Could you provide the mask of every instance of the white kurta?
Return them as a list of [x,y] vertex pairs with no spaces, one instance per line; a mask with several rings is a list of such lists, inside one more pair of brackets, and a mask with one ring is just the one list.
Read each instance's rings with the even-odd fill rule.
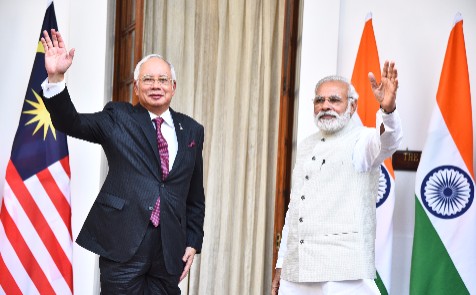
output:
[[276,268],[283,268],[281,276],[285,280],[296,282],[319,282],[370,279],[375,277],[374,254],[375,226],[375,199],[377,192],[380,164],[398,148],[402,135],[398,112],[388,115],[378,111],[377,116],[377,126],[383,123],[386,131],[381,135],[379,129],[373,129],[357,126],[351,121],[344,129],[332,135],[328,136],[319,132],[308,137],[299,147],[295,168],[293,172],[293,186],[289,208],[287,213]]

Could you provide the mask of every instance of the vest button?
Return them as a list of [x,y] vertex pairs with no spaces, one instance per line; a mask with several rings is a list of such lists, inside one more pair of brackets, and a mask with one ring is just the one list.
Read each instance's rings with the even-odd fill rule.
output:
[[153,209],[152,205],[151,207],[150,205],[148,208],[149,211],[152,211]]
[[314,155],[312,158],[313,161],[317,159],[316,158]]
[[303,222],[303,218],[301,218],[303,217],[299,218],[299,222],[303,223],[301,222]]
[[325,142],[325,138],[322,138],[321,141],[324,142]]
[[303,244],[304,242],[304,240],[300,240],[300,244]]
[[309,180],[309,176],[307,174],[305,177],[306,180]]
[[303,196],[302,194],[301,199],[304,200],[305,198],[304,194]]

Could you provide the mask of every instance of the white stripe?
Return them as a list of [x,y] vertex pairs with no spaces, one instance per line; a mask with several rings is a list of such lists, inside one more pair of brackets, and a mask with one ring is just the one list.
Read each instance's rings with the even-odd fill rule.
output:
[[[5,203],[5,205],[16,225],[25,242],[42,270],[45,274],[48,280],[57,294],[67,294],[71,292],[68,285],[50,255],[23,208],[14,195],[8,182],[5,182],[4,194],[9,197],[11,202]],[[71,250],[68,251],[70,254]]]
[[438,111],[433,112],[431,123],[429,127],[429,134],[426,141],[417,171],[416,182],[419,186],[427,173],[436,167],[443,165],[451,165],[456,166],[470,174],[450,134],[438,108]]
[[391,184],[389,195],[386,201],[377,208],[376,213],[377,219],[376,236],[375,245],[376,243],[375,256],[375,261],[377,270],[387,290],[390,291],[391,287],[391,274],[393,242],[393,216],[395,201],[395,183],[393,177],[389,174]]
[[[15,252],[12,246],[6,236],[5,230],[3,225],[0,221],[0,251],[6,266],[23,294],[28,294],[30,295],[39,294],[39,292],[36,288]],[[10,215],[13,213],[7,209]]]
[[59,213],[36,175],[35,175],[24,181],[25,185],[29,191],[43,215],[49,226],[52,230],[55,236],[69,260],[71,264],[72,260],[72,255],[71,251],[72,245],[72,241],[70,237],[69,231]]
[[55,163],[48,167],[49,170],[52,175],[53,178],[57,184],[60,190],[63,194],[68,203],[71,207],[70,188],[70,179],[68,175],[61,164],[60,161],[55,162]]
[[[451,219],[444,219],[438,218],[427,211],[427,215],[438,233],[450,256],[470,293],[476,291],[476,281],[473,276],[476,272],[476,253],[473,248],[476,244],[476,203],[474,200],[471,206],[466,213],[457,218]],[[433,169],[439,166],[446,165],[456,166],[470,174],[451,136],[443,119],[439,108],[437,107],[433,113],[428,137],[424,147],[422,155],[416,176],[415,187],[415,193],[421,203],[421,187],[424,177]],[[426,209],[422,202],[422,207]]]

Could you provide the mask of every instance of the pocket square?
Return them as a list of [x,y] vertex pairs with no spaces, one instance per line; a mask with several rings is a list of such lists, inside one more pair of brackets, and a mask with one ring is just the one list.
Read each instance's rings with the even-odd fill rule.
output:
[[193,139],[188,145],[189,148],[191,148],[195,146],[195,142]]

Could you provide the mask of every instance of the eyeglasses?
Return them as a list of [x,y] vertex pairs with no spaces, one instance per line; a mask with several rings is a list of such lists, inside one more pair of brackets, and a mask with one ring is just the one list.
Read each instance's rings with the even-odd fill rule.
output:
[[[314,105],[321,106],[325,103],[326,99],[331,105],[338,105],[342,103],[343,103],[343,99],[340,97],[336,95],[332,95],[328,97],[318,96],[316,96],[313,100]],[[348,99],[351,99],[351,97],[348,97]]]
[[142,77],[141,80],[144,85],[151,86],[157,81],[160,87],[161,86],[169,86],[170,84],[173,80],[167,76],[161,76],[156,79],[154,77],[147,75],[146,75]]

